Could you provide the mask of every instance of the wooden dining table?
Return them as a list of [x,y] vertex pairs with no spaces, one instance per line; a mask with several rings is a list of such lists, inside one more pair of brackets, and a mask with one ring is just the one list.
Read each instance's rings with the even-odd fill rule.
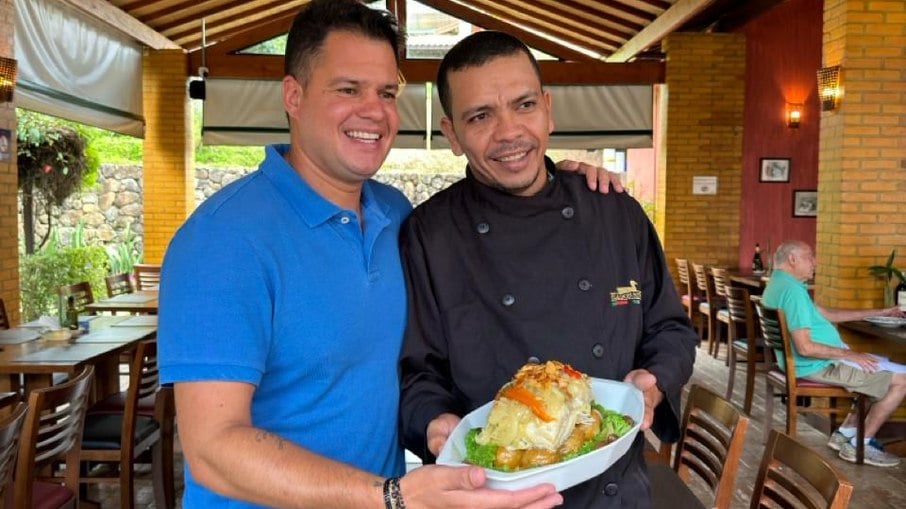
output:
[[121,312],[139,314],[157,314],[158,310],[158,290],[143,290],[130,293],[122,294],[85,305],[85,311],[97,313],[110,312],[114,313]]
[[15,328],[0,334],[0,392],[13,390],[23,383],[26,393],[32,389],[51,386],[55,372],[70,375],[78,373],[87,365],[95,366],[95,383],[92,392],[96,399],[119,391],[119,355],[134,348],[138,342],[156,336],[157,325],[148,321],[135,323],[136,316],[99,316],[91,318],[89,331],[67,340],[55,340],[45,339],[38,328],[26,327]]

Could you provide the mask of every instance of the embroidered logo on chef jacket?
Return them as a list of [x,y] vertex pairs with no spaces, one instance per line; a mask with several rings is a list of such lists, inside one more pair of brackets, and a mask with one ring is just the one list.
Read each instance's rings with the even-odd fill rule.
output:
[[618,286],[614,291],[610,293],[611,307],[626,305],[630,303],[636,304],[640,304],[642,295],[641,291],[638,287],[638,283],[633,280],[629,280],[629,286]]

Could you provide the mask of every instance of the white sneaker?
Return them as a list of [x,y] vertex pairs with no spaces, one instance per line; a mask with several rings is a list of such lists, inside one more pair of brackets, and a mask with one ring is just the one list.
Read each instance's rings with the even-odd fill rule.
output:
[[851,440],[838,431],[834,431],[831,435],[829,440],[826,445],[831,449],[835,451],[840,451],[843,445]]
[[[886,452],[878,448],[871,444],[865,444],[864,449],[864,463],[867,464],[880,467],[895,467],[901,462],[899,457]],[[847,441],[842,446],[839,453],[839,457],[844,460],[852,463],[856,463],[856,448],[851,443]]]

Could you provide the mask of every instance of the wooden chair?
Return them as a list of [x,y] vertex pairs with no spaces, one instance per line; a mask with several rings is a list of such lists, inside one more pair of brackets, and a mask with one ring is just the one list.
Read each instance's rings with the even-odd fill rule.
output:
[[[79,453],[87,401],[94,371],[93,366],[88,366],[77,376],[62,384],[30,391],[28,401],[28,410],[21,435],[14,489],[14,507],[75,508],[79,505],[78,479]],[[60,478],[45,477],[43,472],[49,473],[55,464],[61,461],[65,463],[63,483],[59,484]]]
[[[716,294],[713,279],[710,275],[710,271],[703,265],[693,263],[692,266],[696,284],[701,300],[698,307],[700,317],[706,326],[708,343],[708,351],[712,352],[717,332],[716,315],[722,305]],[[705,333],[705,325],[700,330],[701,334]]]
[[[150,452],[155,490],[155,507],[172,508],[174,504],[173,474],[173,412],[165,406],[173,404],[165,398],[172,390],[159,397],[159,379],[157,359],[157,345],[155,340],[142,341],[134,351],[130,370],[128,390],[89,407],[85,421],[80,458],[84,468],[80,483],[114,482],[120,484],[120,508],[134,508],[135,480],[135,463],[145,463]],[[90,468],[97,463],[116,463],[118,467],[108,476],[96,475]],[[154,410],[148,416],[147,408],[149,404]]]
[[[717,328],[716,335],[717,340],[713,346],[712,356],[716,358],[719,354],[721,333],[722,323],[728,329],[734,325],[731,321],[726,306],[727,289],[731,287],[729,275],[727,269],[716,267],[712,267],[710,270],[713,280],[716,299],[720,301],[721,308],[716,311],[716,319],[715,324]],[[726,360],[729,364],[729,347]],[[729,346],[729,333],[727,335],[727,343]]]
[[818,509],[844,509],[848,507],[854,486],[819,454],[792,438],[772,429],[764,453],[756,481],[750,509],[758,509],[772,507],[806,507]]
[[10,414],[0,420],[0,506],[9,495],[12,484],[12,479],[17,459],[20,434],[27,410],[27,405],[17,401],[16,405]]
[[691,321],[693,318],[693,312],[697,305],[698,301],[696,292],[693,292],[693,288],[689,272],[689,263],[687,259],[677,258],[675,260],[677,268],[677,275],[680,281],[680,294],[682,303]]
[[129,273],[120,273],[112,275],[106,277],[105,280],[108,296],[111,297],[118,295],[132,293],[135,291],[132,282],[131,277]]
[[86,281],[77,283],[59,287],[58,292],[60,298],[65,299],[70,296],[74,296],[75,306],[80,314],[84,312],[85,306],[95,302],[90,282]]
[[682,421],[681,433],[674,456],[673,468],[682,479],[688,480],[690,471],[694,472],[705,481],[715,494],[713,506],[719,509],[729,508],[733,497],[733,486],[742,452],[749,419],[744,416],[730,403],[711,391],[701,386],[693,385],[690,390]]
[[[727,287],[727,312],[732,324],[728,327],[729,359],[729,372],[726,399],[732,401],[733,390],[735,384],[736,366],[740,361],[746,363],[745,392],[743,410],[745,414],[750,415],[753,397],[756,371],[766,372],[769,367],[765,353],[764,340],[759,334],[760,328],[756,326],[756,319],[748,289],[736,287]],[[744,331],[744,337],[738,337],[739,330]]]
[[5,306],[5,304],[2,298],[0,298],[0,330],[10,329],[11,324]]
[[[862,464],[864,460],[864,427],[867,410],[867,397],[851,392],[840,386],[797,378],[793,355],[793,343],[786,322],[785,316],[782,310],[769,308],[757,300],[756,307],[765,343],[766,355],[772,355],[772,350],[781,352],[784,360],[785,372],[774,366],[766,373],[765,412],[765,440],[772,428],[773,412],[773,400],[776,394],[785,397],[787,406],[786,433],[795,439],[797,435],[797,414],[800,409],[829,415],[831,429],[835,429],[837,425],[835,419],[837,415],[847,415],[853,407],[848,404],[838,405],[838,400],[849,402],[855,400],[857,424],[856,464]],[[829,398],[829,405],[825,407],[810,406],[811,398]]]
[[135,279],[135,287],[137,291],[148,290],[157,290],[160,283],[160,274],[161,266],[158,264],[135,264],[133,268]]

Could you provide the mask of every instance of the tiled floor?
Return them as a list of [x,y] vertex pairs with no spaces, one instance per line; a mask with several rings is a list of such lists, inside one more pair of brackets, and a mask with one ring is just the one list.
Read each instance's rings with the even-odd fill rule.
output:
[[[832,464],[845,474],[855,485],[854,494],[849,507],[855,509],[901,509],[906,507],[906,461],[896,468],[882,468],[854,465],[840,460],[825,444],[827,437],[799,419],[798,438],[810,447],[829,458]],[[760,379],[756,386],[755,397],[749,430],[735,486],[733,508],[748,508],[752,490],[763,450],[763,412],[762,383]],[[726,389],[727,370],[722,359],[716,361],[703,350],[699,350],[692,382],[703,385],[723,395]],[[89,492],[89,498],[102,501],[102,509],[118,508],[118,488],[114,484],[101,487],[92,487]],[[144,475],[144,480],[140,480],[137,497],[137,508],[154,508],[150,477]],[[711,501],[709,493],[703,483],[693,480],[691,486],[707,505]],[[733,401],[740,405],[743,397],[744,374],[739,372]],[[784,409],[775,403],[776,414],[774,420],[774,427],[779,430],[783,427]],[[177,454],[178,465],[177,486],[180,495],[182,490],[181,467],[181,455]]]

